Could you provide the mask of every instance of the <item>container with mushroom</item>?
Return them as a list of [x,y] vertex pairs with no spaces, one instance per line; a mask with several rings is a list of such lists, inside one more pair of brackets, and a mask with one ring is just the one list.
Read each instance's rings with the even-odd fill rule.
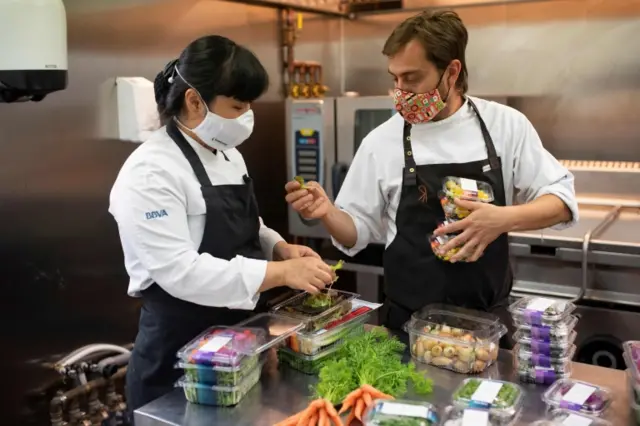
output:
[[499,348],[499,340],[506,332],[506,327],[496,318],[489,314],[443,305],[431,305],[415,313],[405,327],[410,336],[410,345],[412,357],[417,361],[465,374],[473,374],[482,372],[497,359]]

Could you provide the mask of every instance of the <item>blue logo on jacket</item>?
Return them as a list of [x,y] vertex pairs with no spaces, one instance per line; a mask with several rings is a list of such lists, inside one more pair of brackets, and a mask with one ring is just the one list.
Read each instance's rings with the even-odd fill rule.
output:
[[168,214],[165,209],[162,209],[162,210],[147,212],[146,211],[145,216],[147,220],[152,219],[160,218],[166,216],[168,216]]

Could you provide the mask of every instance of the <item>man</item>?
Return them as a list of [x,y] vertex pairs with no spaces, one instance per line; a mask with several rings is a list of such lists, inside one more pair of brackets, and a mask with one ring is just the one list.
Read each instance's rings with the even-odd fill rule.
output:
[[[297,181],[286,184],[287,202],[305,218],[321,219],[336,246],[351,257],[373,241],[387,235],[384,259],[386,301],[383,323],[398,331],[413,312],[430,303],[444,303],[496,313],[508,327],[512,323],[506,307],[513,280],[509,262],[508,232],[572,225],[578,216],[573,177],[543,146],[534,128],[523,114],[504,105],[466,96],[469,79],[464,55],[469,34],[455,11],[422,12],[406,20],[395,29],[384,45],[383,52],[388,58],[388,70],[395,82],[394,100],[398,113],[364,138],[355,156],[334,207],[319,184],[310,181],[308,189],[301,189]],[[471,212],[466,218],[437,229],[445,216],[437,195],[448,175],[490,183],[496,198],[492,203],[457,200],[458,206]],[[437,235],[454,234],[454,238],[441,248],[442,254],[460,246],[459,252],[448,262],[438,259],[430,247],[428,238],[433,232]]]

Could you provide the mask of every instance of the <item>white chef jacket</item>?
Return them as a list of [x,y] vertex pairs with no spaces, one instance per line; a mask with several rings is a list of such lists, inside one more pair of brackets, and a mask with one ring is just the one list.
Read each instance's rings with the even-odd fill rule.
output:
[[[404,162],[404,152],[402,138],[404,121],[399,114],[394,114],[390,119],[369,133],[363,140],[355,155],[335,203],[337,207],[351,215],[357,230],[357,243],[351,248],[346,248],[332,238],[334,246],[352,257],[372,242],[385,242],[388,248],[397,233],[396,216],[401,194]],[[578,220],[578,208],[575,196],[573,175],[564,167],[544,148],[534,127],[522,113],[510,107],[491,101],[471,97],[486,124],[502,163],[502,170],[507,204],[521,204],[529,202],[545,194],[557,195],[572,212],[572,221],[555,227],[560,228],[571,226]],[[466,101],[457,112],[442,120],[415,125],[411,129],[412,153],[417,165],[463,163],[487,159],[487,152],[477,116]]]
[[[189,163],[182,152],[162,127],[132,153],[121,169],[111,192],[109,211],[117,221],[125,260],[125,266],[130,277],[128,294],[137,297],[154,282],[173,297],[201,305],[252,310],[259,299],[258,291],[265,277],[267,261],[237,256],[229,261],[198,252],[205,228],[206,208],[200,185]],[[236,149],[224,151],[229,161],[219,152],[215,154],[182,133],[200,158],[213,185],[244,184],[243,177],[248,172],[242,156]],[[266,257],[270,260],[274,245],[283,240],[278,233],[265,226],[260,218],[260,242]]]

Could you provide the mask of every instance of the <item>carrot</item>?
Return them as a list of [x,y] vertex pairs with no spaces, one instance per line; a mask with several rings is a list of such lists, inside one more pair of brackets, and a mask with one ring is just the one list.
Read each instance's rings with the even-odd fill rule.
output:
[[366,407],[370,407],[373,403],[371,395],[367,392],[363,392],[362,397],[363,400]]
[[327,400],[326,403],[326,410],[330,419],[332,420],[335,425],[336,426],[342,426],[342,421],[339,416],[333,404]]
[[349,415],[345,423],[345,426],[350,426],[355,419],[355,414],[354,410],[352,410]]
[[316,413],[311,417],[309,421],[308,426],[317,426],[318,424],[319,415]]
[[343,401],[342,406],[339,412],[339,414],[345,413],[348,410],[353,406],[362,393],[363,392],[361,388],[358,388],[347,395]]
[[384,393],[367,384],[365,384],[361,386],[362,391],[370,394],[372,398],[381,399],[394,399],[393,396]]
[[325,426],[329,425],[329,420],[328,415],[325,409],[320,407],[319,412],[318,426]]
[[364,407],[364,400],[362,399],[358,399],[355,409],[355,416],[358,420],[362,420],[362,414]]
[[318,399],[311,402],[307,408],[303,411],[301,416],[298,420],[297,426],[305,426],[308,424],[309,420],[313,415],[317,413],[319,407],[325,404],[323,399]]
[[303,412],[300,412],[296,414],[287,418],[276,424],[273,426],[293,426],[297,425],[298,421],[301,416]]

